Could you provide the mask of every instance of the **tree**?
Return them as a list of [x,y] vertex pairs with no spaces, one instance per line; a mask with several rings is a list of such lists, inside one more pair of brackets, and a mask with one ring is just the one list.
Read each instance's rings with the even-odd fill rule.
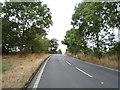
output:
[[57,53],[57,51],[56,51],[58,47],[58,43],[57,42],[58,40],[54,38],[55,39],[51,39],[50,42],[50,52],[53,53]]
[[15,31],[15,27],[16,29],[18,27],[16,23],[12,22],[9,21],[4,19],[4,21],[2,23],[2,31],[3,29],[2,34],[2,52],[8,54],[6,53],[11,53],[11,52],[16,50],[16,48],[18,45],[17,39],[19,42],[19,37],[17,35],[19,34]]
[[68,51],[72,53],[73,54],[79,53],[83,51],[84,51],[85,47],[84,47],[83,43],[80,42],[84,42],[83,37],[79,32],[78,30],[73,28],[73,29],[67,31],[66,34],[65,38],[62,42],[62,44],[63,44],[67,45]]
[[[117,10],[117,5],[118,3],[114,2],[116,3],[96,2],[92,2],[90,3],[86,2],[82,2],[75,7],[75,11],[73,15],[72,16],[72,21],[71,23],[73,26],[74,31],[73,32],[68,34],[70,34],[69,36],[66,34],[65,38],[66,40],[64,40],[65,41],[64,44],[66,44],[66,41],[67,40],[66,37],[69,37],[74,36],[74,41],[72,38],[68,38],[71,40],[69,40],[67,42],[68,50],[73,53],[78,44],[79,46],[78,47],[82,46],[83,50],[82,51],[85,55],[87,52],[88,48],[92,49],[94,51],[94,55],[96,55],[96,57],[101,58],[102,54],[102,52],[108,50],[114,46],[115,40],[114,34],[113,32],[114,28],[120,28],[119,23],[120,25],[119,19],[120,17]],[[80,49],[77,48],[79,53],[80,51]],[[72,44],[70,41],[72,40],[73,41]],[[77,37],[81,39],[79,39],[75,38]],[[75,42],[79,42],[79,44],[77,43]],[[77,33],[77,34],[75,33],[76,31]],[[70,43],[68,44],[69,41]],[[75,49],[72,49],[73,48]]]
[[[52,25],[51,14],[50,9],[46,7],[48,6],[46,4],[42,4],[41,0],[40,2],[5,2],[5,3],[2,9],[3,11],[3,15],[2,19],[3,25],[2,31],[3,29],[3,49],[7,51],[7,48],[13,51],[12,49],[15,48],[19,49],[21,53],[25,52],[25,50],[30,49],[30,52],[33,52],[33,48],[37,47],[36,46],[33,42],[38,42],[41,40],[44,40],[46,41],[45,36],[47,35],[47,31],[46,28],[48,28]],[[35,38],[39,38],[37,39]]]
[[62,54],[62,52],[60,48],[57,52],[58,54]]

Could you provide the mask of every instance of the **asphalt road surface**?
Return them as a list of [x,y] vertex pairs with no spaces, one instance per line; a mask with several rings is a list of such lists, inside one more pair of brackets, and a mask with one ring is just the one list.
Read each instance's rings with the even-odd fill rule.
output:
[[53,55],[48,58],[39,71],[36,77],[32,82],[31,87],[34,88],[118,88],[118,71],[113,69],[97,65],[82,61],[65,55]]

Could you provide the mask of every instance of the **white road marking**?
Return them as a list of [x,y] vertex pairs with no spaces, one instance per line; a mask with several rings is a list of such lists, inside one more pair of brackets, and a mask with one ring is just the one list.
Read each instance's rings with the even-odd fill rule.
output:
[[72,64],[67,61],[66,62],[66,63],[70,65]]
[[37,88],[41,78],[42,74],[47,63],[50,58],[50,56],[45,62],[37,78],[34,84],[33,89]]
[[101,82],[101,84],[104,84],[104,82]]
[[76,69],[90,77],[93,78],[93,76],[80,69],[77,67],[76,68]]

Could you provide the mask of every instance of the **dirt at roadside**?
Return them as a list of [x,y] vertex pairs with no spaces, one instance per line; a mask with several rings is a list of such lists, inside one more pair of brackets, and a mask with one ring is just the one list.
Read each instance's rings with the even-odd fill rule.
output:
[[46,58],[51,54],[38,53],[36,54],[30,54],[26,56],[14,55],[7,55],[2,57],[2,61],[5,62],[9,63],[11,67],[11,69],[2,73],[2,88],[22,88],[29,79],[32,74],[37,68],[45,59]]

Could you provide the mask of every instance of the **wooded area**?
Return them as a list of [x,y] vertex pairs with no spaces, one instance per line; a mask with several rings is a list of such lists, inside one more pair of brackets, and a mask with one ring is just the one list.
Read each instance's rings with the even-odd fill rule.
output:
[[[85,56],[90,55],[94,56],[100,59],[101,58],[106,55],[118,55],[119,57],[120,51],[120,43],[118,39],[116,39],[115,34],[117,34],[117,30],[120,30],[120,16],[118,11],[117,10],[117,2],[82,2],[75,6],[74,13],[72,16],[72,19],[71,24],[74,27],[67,31],[65,38],[62,42],[63,44],[67,45],[67,53],[76,54],[83,53]],[[116,32],[115,30],[116,29]]]
[[[116,39],[115,34],[117,34],[116,31],[120,29],[120,19],[119,21],[120,16],[118,11],[117,10],[117,2],[110,3],[108,2],[82,2],[75,6],[74,13],[72,17],[71,25],[74,27],[67,31],[65,38],[62,42],[63,44],[67,45],[67,52],[74,54],[83,53],[85,54],[83,55],[92,55],[100,59],[103,56],[108,55],[112,55],[117,54],[119,57],[120,49],[119,51],[120,46],[120,42]],[[57,51],[58,45],[57,40],[55,39],[48,40],[46,37],[49,31],[48,28],[53,24],[50,9],[46,6],[48,5],[41,3],[43,2],[5,2],[2,6],[2,50],[3,54],[16,53],[27,53],[42,52],[57,53],[61,53],[61,49]]]
[[[50,40],[46,38],[47,33],[48,35],[49,30],[48,30],[51,25],[53,24],[52,19],[51,13],[49,7],[48,9],[47,5],[42,3],[42,1],[40,2],[5,2],[2,6],[2,52],[3,54],[18,53],[22,54],[25,53],[43,52],[57,53],[58,44],[56,39],[52,39]],[[48,48],[50,48],[49,50],[48,52]],[[58,53],[62,53],[60,52],[58,51]]]

